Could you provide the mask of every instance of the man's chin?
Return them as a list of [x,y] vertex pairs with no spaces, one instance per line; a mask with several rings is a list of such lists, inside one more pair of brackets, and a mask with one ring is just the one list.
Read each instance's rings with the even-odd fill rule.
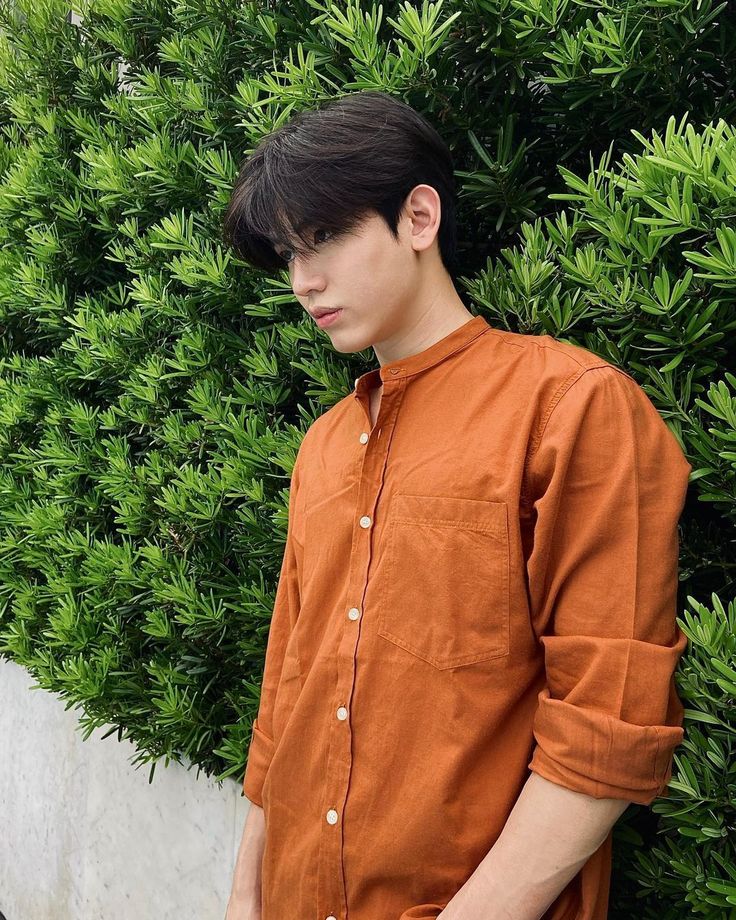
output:
[[363,351],[371,347],[372,342],[364,338],[360,339],[351,335],[345,330],[333,330],[326,329],[322,330],[331,340],[334,349],[338,352],[344,354],[351,354]]

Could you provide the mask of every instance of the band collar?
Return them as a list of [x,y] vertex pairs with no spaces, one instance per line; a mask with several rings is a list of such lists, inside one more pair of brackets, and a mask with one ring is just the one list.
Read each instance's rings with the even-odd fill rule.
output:
[[432,367],[451,355],[491,328],[486,319],[478,314],[425,349],[417,353],[392,362],[388,362],[355,378],[354,397],[369,385],[369,378],[371,378],[370,386],[378,385],[378,376],[382,385],[386,380],[409,376]]

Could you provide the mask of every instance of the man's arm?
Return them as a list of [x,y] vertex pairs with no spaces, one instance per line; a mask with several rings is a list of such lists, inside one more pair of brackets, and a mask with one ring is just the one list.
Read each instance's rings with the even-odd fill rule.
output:
[[590,368],[558,389],[532,442],[525,470],[525,488],[521,509],[534,531],[524,530],[531,624],[543,647],[546,678],[532,726],[536,743],[528,767],[532,772],[499,838],[471,877],[440,915],[443,920],[537,920],[603,841],[629,801],[647,805],[665,792],[671,774],[673,749],[682,741],[684,710],[675,690],[674,672],[688,639],[676,624],[678,543],[677,527],[692,467],[644,391],[625,373],[606,365]]
[[250,802],[263,809],[262,790],[274,752],[274,708],[287,649],[300,609],[299,558],[302,552],[295,535],[300,527],[300,501],[298,497],[300,481],[300,457],[306,437],[302,441],[291,473],[288,514],[287,534],[274,603],[270,621],[258,713],[252,725],[251,738],[243,783],[243,791]]
[[438,920],[538,920],[561,891],[605,840],[611,828],[629,804],[627,800],[612,798],[597,798],[571,790],[532,773],[525,784],[500,836],[471,876],[439,915]]
[[225,920],[258,920],[261,916],[261,867],[265,843],[265,815],[263,809],[254,803],[250,804],[233,873],[232,889],[227,907]]

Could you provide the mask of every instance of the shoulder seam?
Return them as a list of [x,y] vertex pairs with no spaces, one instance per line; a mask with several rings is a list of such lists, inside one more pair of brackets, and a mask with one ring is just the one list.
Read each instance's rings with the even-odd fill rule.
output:
[[[583,346],[578,346],[572,343],[557,339],[547,333],[543,334],[549,337],[550,342],[539,341],[540,336],[513,333],[508,330],[496,329],[492,327],[489,331],[495,333],[505,344],[518,348],[523,348],[524,344],[513,340],[509,335],[519,335],[522,339],[526,340],[525,344],[529,347],[549,350],[568,359],[583,370],[603,366],[610,363]],[[567,347],[580,349],[585,352],[594,360],[599,360],[594,364],[588,364],[574,353],[567,351]]]

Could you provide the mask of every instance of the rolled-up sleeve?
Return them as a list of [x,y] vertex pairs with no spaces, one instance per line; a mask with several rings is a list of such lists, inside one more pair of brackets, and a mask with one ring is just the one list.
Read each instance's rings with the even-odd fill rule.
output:
[[273,713],[287,645],[299,613],[300,601],[298,555],[299,551],[295,534],[297,527],[296,517],[299,512],[299,453],[291,474],[287,534],[268,635],[258,714],[252,725],[251,738],[243,784],[243,792],[250,801],[263,808],[262,787],[274,753]]
[[691,467],[677,441],[641,387],[631,376],[609,364],[582,370],[556,392],[530,447],[526,468],[524,497],[533,529],[533,544],[525,555],[532,625],[544,649],[546,687],[540,692],[533,724],[535,744],[528,768],[559,785],[599,798],[610,797],[646,804],[665,792],[671,776],[673,751],[683,739],[683,708],[675,687],[674,673],[688,640],[677,624],[678,522],[684,503]]

